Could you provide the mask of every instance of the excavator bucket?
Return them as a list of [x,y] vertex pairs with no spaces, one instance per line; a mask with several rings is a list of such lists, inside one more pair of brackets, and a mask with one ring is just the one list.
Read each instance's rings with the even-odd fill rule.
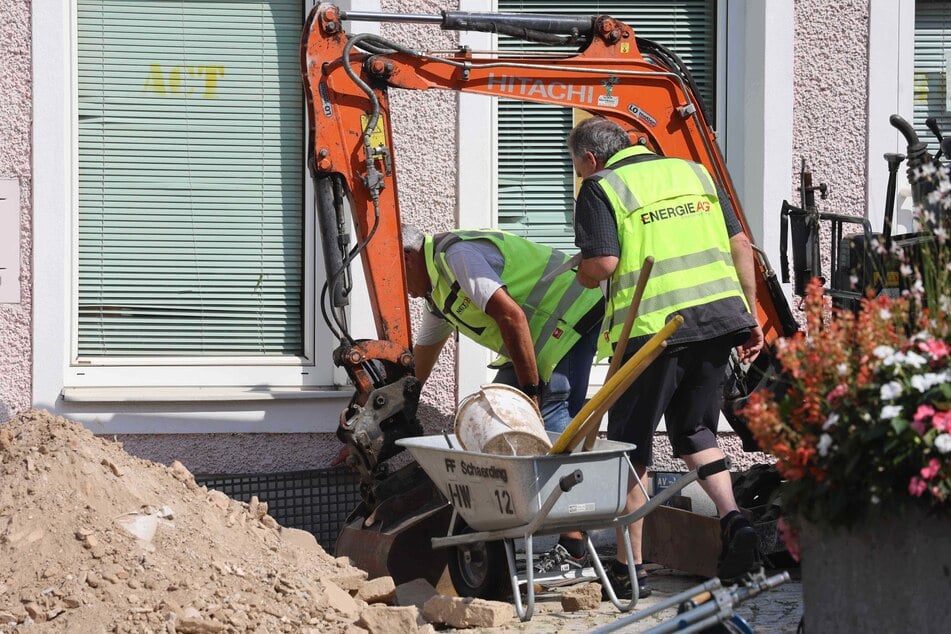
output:
[[353,564],[368,572],[370,578],[391,576],[397,585],[419,578],[424,578],[435,586],[446,569],[448,554],[446,549],[433,549],[431,543],[432,537],[443,537],[447,535],[451,514],[451,507],[440,492],[415,462],[395,472],[386,482],[393,485],[393,493],[386,496],[371,512],[367,505],[362,503],[354,510],[341,530],[336,541],[335,555],[349,557]]

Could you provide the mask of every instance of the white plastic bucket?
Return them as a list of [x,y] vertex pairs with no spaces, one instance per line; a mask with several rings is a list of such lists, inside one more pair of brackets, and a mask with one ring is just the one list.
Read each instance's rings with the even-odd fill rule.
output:
[[464,450],[499,455],[541,455],[547,453],[551,446],[540,412],[535,402],[519,390],[508,385],[492,383],[482,386],[479,392],[469,395],[460,403],[455,420],[455,434]]

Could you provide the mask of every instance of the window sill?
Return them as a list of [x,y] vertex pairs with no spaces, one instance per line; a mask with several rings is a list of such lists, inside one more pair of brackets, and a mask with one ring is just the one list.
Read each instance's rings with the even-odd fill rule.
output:
[[176,386],[178,387],[65,387],[61,394],[63,401],[71,403],[123,403],[186,402],[261,401],[314,399],[332,399],[349,398],[352,394],[352,388],[317,387],[224,387]]

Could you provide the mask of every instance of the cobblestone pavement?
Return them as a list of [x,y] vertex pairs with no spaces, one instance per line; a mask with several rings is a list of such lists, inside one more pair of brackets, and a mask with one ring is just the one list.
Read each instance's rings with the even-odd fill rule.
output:
[[[491,629],[447,630],[458,632],[480,633],[519,632],[530,634],[553,633],[575,634],[590,631],[656,605],[668,598],[703,583],[704,579],[663,568],[651,571],[652,596],[639,600],[633,612],[621,613],[609,602],[603,602],[598,609],[571,613],[562,612],[558,590],[536,595],[535,614],[529,622],[521,623],[516,619],[508,625]],[[802,614],[801,589],[798,568],[790,568],[789,572],[791,580],[762,593],[738,606],[735,612],[746,621],[757,634],[795,634]],[[676,608],[669,608],[639,620],[616,631],[625,632],[642,632],[676,617]],[[768,576],[779,574],[781,570],[766,571]]]

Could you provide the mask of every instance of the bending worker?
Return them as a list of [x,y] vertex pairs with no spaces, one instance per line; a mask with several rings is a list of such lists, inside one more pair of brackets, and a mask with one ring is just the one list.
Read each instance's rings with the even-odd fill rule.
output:
[[[658,156],[641,145],[633,146],[624,128],[607,119],[596,117],[581,121],[569,135],[567,143],[577,175],[584,180],[578,194],[575,212],[576,243],[583,257],[576,276],[584,287],[595,288],[605,281],[607,301],[598,352],[599,358],[621,353],[625,361],[676,313],[684,317],[684,325],[668,339],[668,346],[609,411],[608,438],[637,445],[630,456],[640,478],[651,461],[653,435],[663,415],[674,453],[692,469],[724,458],[716,437],[726,368],[732,348],[736,347],[741,362],[750,363],[763,347],[763,332],[750,311],[755,304],[755,275],[752,248],[727,197],[722,194],[705,168],[695,162]],[[751,524],[738,512],[729,472],[724,471],[699,482],[719,512],[723,544],[718,563],[718,576],[727,583],[749,572],[755,564],[757,536]],[[615,350],[634,292],[639,270],[648,255],[655,259],[626,350]],[[614,561],[607,573],[618,596],[632,595],[626,562]],[[640,583],[647,578],[640,569],[642,520],[629,527]],[[628,513],[645,502],[638,486],[629,489]],[[625,557],[619,545],[617,557]]]
[[[566,268],[567,254],[499,230],[457,230],[435,235],[425,235],[413,226],[403,225],[403,247],[409,295],[428,300],[413,350],[418,380],[425,384],[447,339],[456,330],[501,355],[503,364],[494,380],[520,389],[538,403],[548,431],[561,433],[584,404],[604,304],[601,290],[580,287],[573,270]],[[540,558],[535,569],[541,574],[552,572],[568,573],[586,567],[588,561],[580,532],[563,536],[551,552]]]

